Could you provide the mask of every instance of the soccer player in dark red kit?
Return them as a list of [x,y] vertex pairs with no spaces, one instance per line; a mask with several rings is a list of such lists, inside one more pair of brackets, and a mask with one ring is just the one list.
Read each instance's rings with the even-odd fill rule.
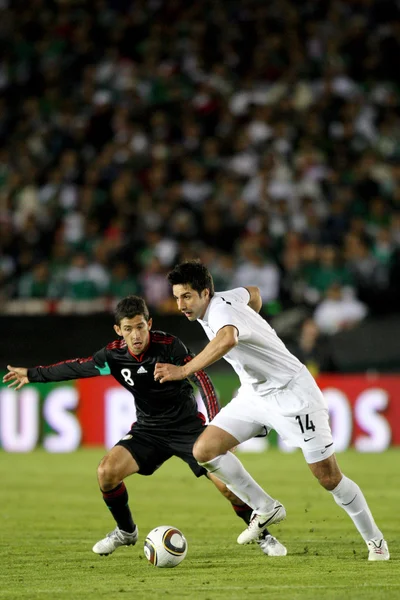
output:
[[[95,353],[92,357],[69,360],[52,365],[29,368],[8,366],[8,372],[2,380],[18,390],[30,382],[53,382],[107,375],[111,374],[125,389],[133,394],[138,418],[129,431],[105,456],[100,463],[97,472],[99,485],[105,502],[116,522],[116,528],[92,547],[95,554],[108,555],[115,551],[119,546],[136,544],[138,537],[138,528],[133,519],[128,503],[128,493],[123,479],[133,474],[151,475],[166,461],[173,456],[177,456],[186,462],[196,476],[206,475],[231,503],[237,515],[248,524],[251,518],[252,509],[231,492],[222,482],[197,463],[192,454],[193,445],[205,428],[205,418],[199,411],[192,386],[188,379],[162,384],[154,380],[154,370],[156,363],[171,363],[182,366],[194,357],[177,337],[164,332],[152,330],[152,320],[144,300],[136,296],[128,296],[119,302],[115,311],[115,331],[122,339],[114,341]],[[210,421],[219,411],[219,405],[213,384],[205,372],[201,370],[189,377],[199,388]],[[286,548],[266,530],[258,541],[263,553],[272,556],[286,556]]]

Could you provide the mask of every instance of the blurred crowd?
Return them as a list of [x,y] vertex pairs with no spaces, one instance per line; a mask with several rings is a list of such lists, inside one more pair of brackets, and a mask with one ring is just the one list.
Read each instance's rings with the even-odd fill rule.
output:
[[199,256],[211,269],[218,289],[256,283],[261,289],[266,314],[273,315],[304,305],[322,333],[332,334],[362,319],[369,313],[398,311],[400,263],[400,92],[398,70],[400,51],[400,9],[393,0],[203,0],[195,3],[184,0],[0,0],[0,303],[19,298],[78,299],[119,298],[129,293],[143,293],[152,308],[165,313],[173,309],[165,274],[176,261]]

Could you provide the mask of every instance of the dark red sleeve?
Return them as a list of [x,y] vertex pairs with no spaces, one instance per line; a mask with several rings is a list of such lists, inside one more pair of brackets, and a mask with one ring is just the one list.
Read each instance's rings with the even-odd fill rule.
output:
[[[215,388],[209,376],[203,369],[191,375],[189,378],[199,389],[203,402],[206,408],[209,420],[210,421],[214,418],[221,408],[219,403]],[[193,357],[189,355],[185,358],[185,362],[189,362]]]
[[[209,421],[213,419],[220,410],[220,407],[215,388],[210,378],[204,370],[200,370],[189,377],[190,381],[194,383],[198,387],[204,404],[206,408]],[[194,356],[180,339],[175,337],[172,349],[173,355],[172,357],[174,364],[183,365],[190,361]]]
[[84,378],[96,377],[100,375],[105,375],[110,373],[110,369],[107,360],[106,349],[104,348],[88,358],[77,358],[64,361],[52,365],[44,366],[40,366],[28,369],[28,378],[30,382],[50,382],[63,381]]

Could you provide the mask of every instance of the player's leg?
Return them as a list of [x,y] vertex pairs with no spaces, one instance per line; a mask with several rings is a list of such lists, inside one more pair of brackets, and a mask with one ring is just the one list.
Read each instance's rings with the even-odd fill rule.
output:
[[[236,456],[228,450],[259,433],[261,428],[253,424],[230,418],[225,414],[223,419],[214,419],[212,423],[216,422],[226,429],[210,424],[194,444],[193,455],[198,462],[219,479],[238,497],[256,512],[265,515],[275,510],[276,501],[263,490],[250,475]],[[238,432],[235,438],[227,429],[232,431],[236,429]],[[221,415],[223,410],[217,416]]]
[[301,448],[311,471],[325,489],[331,492],[337,504],[347,512],[369,547],[369,560],[388,560],[389,554],[386,543],[381,532],[376,525],[363,494],[361,490],[357,484],[342,474],[334,454],[334,444],[330,427],[328,410],[326,402],[314,379],[305,368],[287,388],[275,396],[275,407],[269,406],[269,416],[271,424],[278,434],[290,444]]
[[101,461],[98,467],[97,474],[99,485],[103,498],[115,521],[117,526],[114,531],[98,542],[93,546],[93,550],[96,554],[105,555],[111,554],[118,547],[124,545],[134,545],[138,538],[138,529],[133,520],[129,505],[128,491],[123,480],[128,476],[138,472],[139,467],[136,461],[128,450],[122,446],[117,445],[110,450]]
[[[207,472],[207,477],[215,486],[224,497],[230,502],[235,513],[241,519],[248,525],[250,522],[253,515],[253,510],[239,498],[221,481],[213,474]],[[274,536],[273,537],[267,528],[261,534],[258,542],[262,551],[267,555],[272,556],[284,556],[287,554],[287,550],[284,545],[279,542]]]
[[[172,454],[180,458],[185,461],[197,477],[207,475],[217,488],[231,503],[237,515],[243,519],[246,523],[249,523],[253,510],[245,501],[232,492],[232,490],[214,474],[207,471],[205,466],[199,464],[193,454],[194,446],[201,437],[204,434],[211,429],[218,429],[210,426],[205,427],[202,421],[196,418],[192,421],[185,424],[185,428],[181,427],[179,431],[179,435],[170,435],[168,446]],[[260,547],[265,554],[277,556],[286,554],[286,549],[267,531],[264,535],[261,530],[258,534],[257,539],[260,543]],[[229,440],[224,448],[236,446],[239,441],[230,435]],[[234,458],[234,464],[238,463],[240,468],[246,473],[241,464],[231,452],[226,453]],[[263,539],[259,541],[260,535],[263,535]],[[261,433],[265,434],[265,427]]]
[[320,484],[331,493],[336,503],[349,515],[360,534],[366,543],[369,551],[369,560],[388,560],[390,556],[387,544],[381,531],[376,524],[363,493],[359,486],[353,481],[344,475],[340,469],[334,454],[321,461],[309,463],[309,468]]
[[109,451],[101,461],[97,470],[98,483],[105,502],[120,529],[127,533],[131,533],[135,530],[135,526],[128,503],[128,493],[125,484],[123,480],[130,475],[138,472],[139,467],[136,461],[128,449],[120,445],[116,445]]
[[[294,445],[300,446],[311,471],[325,489],[331,493],[336,503],[349,515],[357,529],[366,543],[369,550],[369,560],[388,560],[390,555],[382,533],[376,524],[363,493],[356,483],[342,474],[335,456],[333,439],[329,421],[329,415],[324,398],[314,379],[308,372],[302,375],[300,385],[294,390],[298,396],[307,395],[311,398],[310,404],[313,412],[288,417],[283,428]],[[297,435],[297,443],[294,439]]]
[[108,555],[121,545],[134,545],[138,538],[138,528],[132,517],[128,502],[128,494],[123,480],[128,476],[135,473],[143,475],[150,475],[171,456],[162,440],[150,433],[146,429],[135,424],[127,435],[122,438],[101,461],[98,470],[98,480],[105,502],[114,518],[117,524],[116,529],[92,547],[96,554]]
[[255,436],[265,433],[265,424],[258,415],[258,398],[252,398],[251,404],[247,395],[242,397],[240,390],[238,396],[222,409],[194,444],[193,453],[197,461],[224,483],[234,494],[251,507],[256,514],[261,516],[261,521],[253,523],[254,518],[249,526],[252,532],[252,539],[245,540],[239,535],[238,544],[247,543],[258,539],[261,532],[270,525],[277,523],[284,519],[286,515],[284,507],[262,489],[246,470],[237,457],[228,450]]
[[214,485],[218,490],[231,504],[234,511],[236,515],[240,518],[247,524],[250,522],[250,518],[253,511],[251,507],[246,504],[239,498],[221,481],[212,473],[206,472],[206,476]]

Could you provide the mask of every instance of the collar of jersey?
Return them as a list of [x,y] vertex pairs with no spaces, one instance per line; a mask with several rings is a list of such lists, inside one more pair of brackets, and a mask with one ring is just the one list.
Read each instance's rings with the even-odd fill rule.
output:
[[132,353],[127,344],[127,348],[130,355],[138,362],[142,362],[144,357],[148,351],[150,347],[151,343],[151,333],[150,331],[150,336],[149,343],[147,347],[139,356]]

